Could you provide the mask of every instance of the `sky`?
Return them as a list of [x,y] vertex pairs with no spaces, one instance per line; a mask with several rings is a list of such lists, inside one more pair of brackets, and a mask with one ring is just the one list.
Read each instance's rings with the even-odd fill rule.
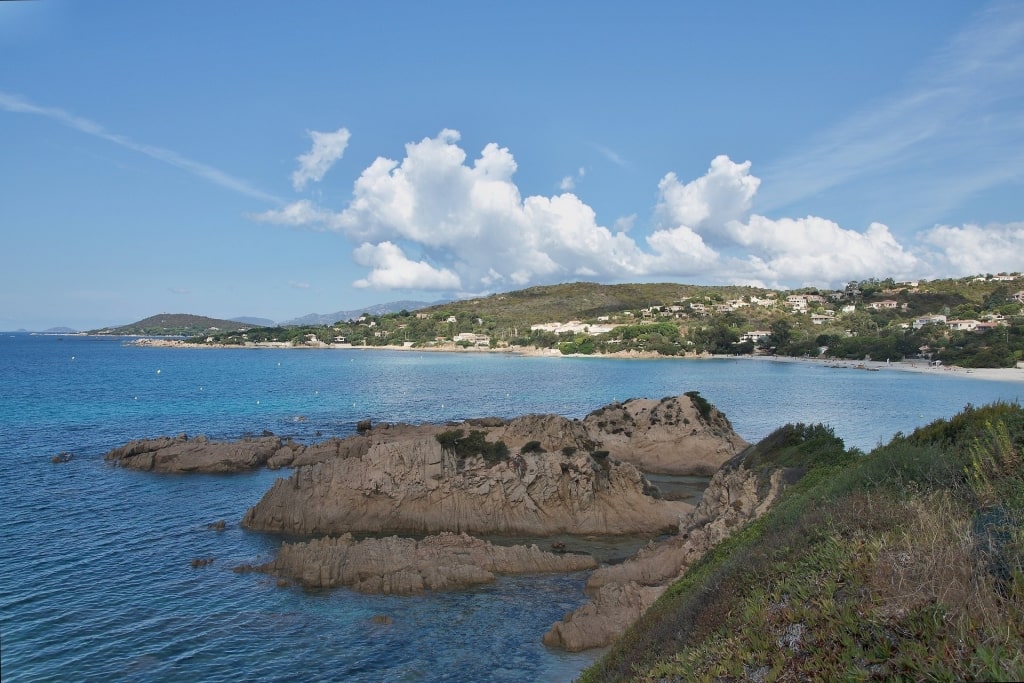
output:
[[96,328],[129,323],[161,312],[281,320],[401,300],[438,301],[563,282],[665,282],[832,288],[866,278],[927,279],[1024,270],[1024,3],[931,0],[823,2],[432,2],[26,0],[0,3],[0,329]]

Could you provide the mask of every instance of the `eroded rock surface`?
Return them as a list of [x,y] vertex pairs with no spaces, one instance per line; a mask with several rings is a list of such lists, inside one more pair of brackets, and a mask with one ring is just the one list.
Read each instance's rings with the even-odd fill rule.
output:
[[680,475],[712,475],[724,463],[744,450],[749,444],[736,434],[726,416],[694,391],[680,396],[660,399],[631,399],[623,403],[614,403],[594,411],[584,418],[583,424],[590,439],[615,457],[634,464],[644,472]]
[[758,473],[747,469],[739,458],[718,471],[712,479],[699,504],[681,524],[678,534],[662,542],[649,544],[632,558],[620,564],[600,568],[591,575],[585,588],[590,601],[554,624],[544,637],[545,644],[575,651],[609,645],[620,635],[677,579],[710,549],[752,520],[764,514],[778,498],[783,490],[787,472],[781,469]]
[[256,569],[296,582],[305,587],[317,589],[347,586],[361,592],[405,595],[423,592],[455,589],[493,581],[496,574],[546,573],[592,569],[596,563],[590,555],[558,554],[542,551],[535,545],[500,546],[465,534],[444,533],[419,540],[398,537],[372,538],[356,541],[350,533],[339,537],[326,537],[299,543],[285,543],[274,560]]
[[[137,440],[107,452],[104,459],[126,468],[167,473],[192,473],[196,472],[221,473],[245,471],[265,465],[283,449],[281,440],[274,436],[251,438],[228,442],[209,441],[203,435],[190,439],[184,433],[175,437]],[[290,453],[290,448],[283,448]]]
[[[460,425],[438,426],[381,425],[332,445],[317,462],[296,468],[289,480],[279,480],[245,516],[242,524],[251,529],[309,535],[356,533],[434,534],[445,531],[518,536],[544,536],[558,534],[609,534],[655,533],[677,528],[679,519],[693,508],[685,503],[658,500],[636,466],[594,453],[581,423],[556,416],[525,416],[514,420],[472,421]],[[445,447],[437,437],[446,433],[473,436],[486,446],[507,438],[506,451],[494,457],[459,455],[454,447]]]

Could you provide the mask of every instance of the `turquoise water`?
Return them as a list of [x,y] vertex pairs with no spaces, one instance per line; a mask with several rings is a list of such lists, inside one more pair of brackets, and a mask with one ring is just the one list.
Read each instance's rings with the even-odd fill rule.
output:
[[[240,529],[237,521],[281,473],[264,472],[226,476],[165,476],[119,470],[102,462],[102,453],[131,439],[183,432],[227,439],[268,430],[304,441],[351,434],[358,420],[431,422],[477,416],[554,412],[577,418],[613,400],[674,395],[695,389],[727,414],[742,437],[755,440],[785,422],[827,422],[850,445],[867,450],[894,434],[958,412],[965,404],[1020,399],[1024,384],[980,381],[950,373],[920,374],[829,369],[818,365],[768,362],[576,359],[350,350],[192,350],[124,347],[118,339],[7,335],[0,336],[0,501],[0,649],[3,680],[152,681],[568,681],[595,656],[546,650],[539,640],[551,623],[582,603],[583,575],[505,578],[477,590],[401,598],[359,595],[346,590],[315,593],[276,586],[264,576],[231,572],[233,566],[267,560],[281,539]],[[53,464],[50,457],[64,451],[75,454],[69,463]],[[215,557],[213,565],[193,569],[192,558]],[[373,615],[390,615],[392,625],[373,624]],[[222,533],[206,526],[223,518],[228,526]]]

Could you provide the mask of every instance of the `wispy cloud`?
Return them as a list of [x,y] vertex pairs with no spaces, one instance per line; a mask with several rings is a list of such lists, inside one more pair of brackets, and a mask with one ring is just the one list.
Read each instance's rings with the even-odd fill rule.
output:
[[255,188],[245,181],[234,177],[214,167],[186,158],[175,152],[164,148],[137,142],[125,136],[111,132],[95,121],[75,115],[60,108],[37,105],[19,96],[0,91],[0,109],[10,112],[42,116],[65,126],[136,152],[183,170],[206,181],[233,191],[259,200],[282,205],[284,200]]
[[763,212],[778,209],[828,189],[869,176],[894,171],[928,176],[924,184],[936,201],[951,207],[983,189],[1021,177],[1021,159],[1024,154],[1024,125],[1018,104],[1024,92],[1024,4],[994,4],[979,12],[965,28],[909,78],[905,90],[867,107],[816,137],[807,148],[764,169],[765,188],[756,207]]
[[593,147],[604,156],[615,164],[621,167],[627,168],[631,166],[630,162],[625,159],[615,151],[603,145],[595,143],[591,143]]

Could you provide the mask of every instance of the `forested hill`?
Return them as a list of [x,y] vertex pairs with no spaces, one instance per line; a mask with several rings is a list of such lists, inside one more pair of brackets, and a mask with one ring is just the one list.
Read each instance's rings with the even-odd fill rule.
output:
[[192,336],[230,332],[235,332],[251,328],[251,324],[187,314],[176,314],[162,313],[127,325],[93,330],[90,334],[131,335]]
[[545,286],[539,286],[477,298],[451,302],[422,309],[421,313],[443,312],[456,315],[465,313],[498,320],[537,323],[559,320],[585,320],[626,311],[631,311],[704,296],[714,297],[720,300],[765,294],[771,290],[742,286],[706,286],[671,283],[647,283],[607,285],[589,282],[577,282]]

